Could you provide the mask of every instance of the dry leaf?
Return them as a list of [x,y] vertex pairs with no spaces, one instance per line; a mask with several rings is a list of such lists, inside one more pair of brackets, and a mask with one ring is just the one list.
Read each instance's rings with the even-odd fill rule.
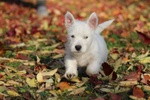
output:
[[35,78],[31,79],[30,78],[26,78],[26,80],[27,84],[31,87],[37,87],[37,84]]
[[36,77],[37,81],[40,82],[44,82],[42,72],[39,72]]
[[132,95],[128,96],[133,100],[147,100],[144,98],[139,98]]
[[61,89],[62,90],[67,90],[71,88],[71,86],[67,83],[69,82],[61,82],[57,84],[57,87]]
[[11,90],[7,90],[8,95],[13,96],[21,96],[15,91]]
[[81,82],[77,76],[76,78],[73,78],[69,81],[73,82],[76,82],[77,83]]
[[142,74],[141,78],[142,78],[141,82],[145,84],[150,85],[150,74]]
[[82,87],[80,88],[74,89],[73,91],[68,94],[70,95],[77,95],[83,93],[85,91],[86,87]]
[[137,97],[138,98],[144,98],[144,93],[141,88],[137,87],[134,87],[133,90],[133,96]]
[[49,72],[42,72],[42,75],[45,76],[53,76],[58,70],[58,68],[57,68],[53,70],[52,70]]
[[120,66],[121,64],[121,59],[118,59],[115,63],[114,68],[114,72],[116,72]]
[[61,80],[61,78],[60,74],[56,73],[55,74],[55,79],[58,84]]
[[135,81],[122,81],[118,84],[121,86],[128,87],[133,86],[138,84],[137,80]]

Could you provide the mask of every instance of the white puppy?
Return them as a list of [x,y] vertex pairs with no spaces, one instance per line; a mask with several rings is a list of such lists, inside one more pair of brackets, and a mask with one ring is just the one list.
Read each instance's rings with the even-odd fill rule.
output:
[[101,32],[110,25],[113,21],[114,20],[110,20],[98,25],[98,18],[96,14],[97,13],[92,13],[88,19],[86,20],[88,21],[80,21],[75,19],[73,15],[69,12],[67,12],[65,16],[65,24],[67,31],[67,42],[65,46],[66,50],[65,63],[66,71],[64,76],[68,79],[78,76],[77,66],[78,67],[87,67],[86,70],[87,75],[89,75],[98,74],[101,69],[101,64],[107,60],[108,51],[107,48],[106,44],[102,36],[99,35],[100,31]]

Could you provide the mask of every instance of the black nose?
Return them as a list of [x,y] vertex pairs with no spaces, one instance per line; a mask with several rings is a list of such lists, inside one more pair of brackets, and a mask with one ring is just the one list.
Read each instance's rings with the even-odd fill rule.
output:
[[75,48],[77,51],[80,51],[81,47],[80,45],[76,45]]

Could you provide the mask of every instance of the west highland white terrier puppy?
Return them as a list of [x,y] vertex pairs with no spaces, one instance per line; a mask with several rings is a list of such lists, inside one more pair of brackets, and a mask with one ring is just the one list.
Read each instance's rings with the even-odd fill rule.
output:
[[65,24],[67,31],[67,42],[65,46],[66,49],[65,62],[66,71],[64,75],[67,79],[70,79],[78,76],[77,66],[78,67],[87,67],[86,70],[87,75],[89,75],[98,74],[101,69],[101,64],[107,60],[108,50],[105,42],[102,36],[98,34],[101,32],[111,24],[114,20],[110,20],[98,25],[98,18],[95,12],[91,14],[87,20],[85,21],[80,21],[75,19],[73,15],[69,12],[67,12],[65,16]]

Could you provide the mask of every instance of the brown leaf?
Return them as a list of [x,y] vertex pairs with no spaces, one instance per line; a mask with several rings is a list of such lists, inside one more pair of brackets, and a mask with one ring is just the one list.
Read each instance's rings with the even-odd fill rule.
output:
[[100,98],[93,99],[96,100],[107,100],[104,98],[98,97]]
[[57,37],[61,42],[65,43],[66,41],[66,35],[64,34],[58,34]]
[[113,72],[112,75],[112,80],[116,80],[117,79],[117,75],[116,72]]
[[93,75],[91,76],[90,77],[90,82],[95,85],[103,84],[102,83],[102,81],[97,78],[97,75]]
[[136,72],[132,72],[128,75],[123,77],[123,80],[130,80],[135,81],[140,79],[140,74],[139,74]]
[[145,84],[150,85],[150,74],[144,74],[142,79],[141,82]]
[[112,94],[114,93],[109,93],[109,94],[111,98],[111,100],[122,100],[122,95]]
[[28,60],[29,60],[28,56],[21,54],[17,54],[15,58],[17,59]]
[[133,96],[140,98],[144,98],[144,93],[141,88],[135,87],[133,89]]
[[102,65],[104,73],[106,74],[104,75],[108,75],[107,76],[111,74],[113,71],[112,67],[107,63],[105,61]]

